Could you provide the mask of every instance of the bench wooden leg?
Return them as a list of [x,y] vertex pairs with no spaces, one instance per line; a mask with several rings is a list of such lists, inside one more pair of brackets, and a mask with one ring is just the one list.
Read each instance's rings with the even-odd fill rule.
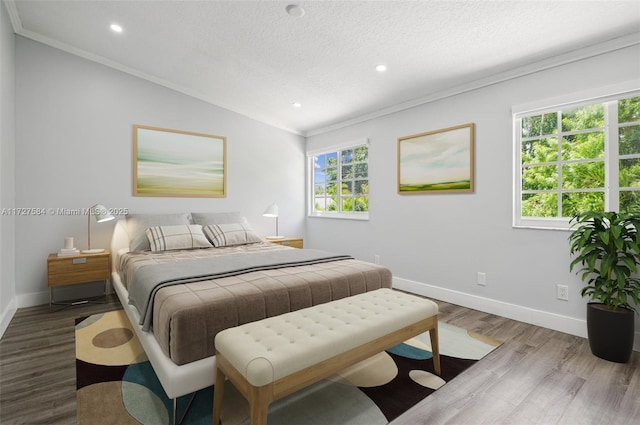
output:
[[438,324],[436,319],[435,327],[429,331],[430,338],[432,349],[434,368],[437,375],[441,375],[440,355],[439,350]]
[[218,425],[220,420],[220,416],[222,405],[224,385],[225,383],[225,375],[219,367],[216,367],[216,372],[214,389],[213,400],[213,412],[212,425]]
[[260,387],[251,387],[249,394],[250,416],[250,425],[267,425],[268,407],[272,400],[271,394],[273,394],[272,384]]

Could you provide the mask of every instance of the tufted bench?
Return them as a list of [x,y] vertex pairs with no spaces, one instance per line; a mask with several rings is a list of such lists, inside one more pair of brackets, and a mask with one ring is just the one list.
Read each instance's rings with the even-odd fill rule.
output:
[[249,402],[251,425],[266,424],[269,404],[292,393],[423,332],[429,331],[433,354],[434,367],[437,374],[441,374],[437,330],[437,304],[430,300],[389,289],[379,289],[239,326],[222,331],[215,337],[216,355],[216,371],[213,404],[213,424],[218,425],[226,376]]

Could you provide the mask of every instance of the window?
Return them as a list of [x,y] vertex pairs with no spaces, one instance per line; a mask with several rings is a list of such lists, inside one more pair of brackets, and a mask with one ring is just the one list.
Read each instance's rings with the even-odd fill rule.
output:
[[310,215],[315,216],[367,219],[369,207],[368,150],[368,145],[366,141],[322,151],[308,152],[310,175]]
[[611,96],[604,96],[584,102],[566,103],[559,107],[540,109],[514,114],[514,125],[516,145],[516,168],[514,226],[549,228],[568,228],[570,218],[576,214],[586,210],[630,212],[640,213],[640,92],[636,90]]

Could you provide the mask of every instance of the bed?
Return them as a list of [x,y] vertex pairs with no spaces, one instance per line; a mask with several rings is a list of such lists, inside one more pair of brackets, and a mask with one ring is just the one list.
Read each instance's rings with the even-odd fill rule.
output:
[[[222,329],[372,290],[391,287],[391,272],[384,267],[344,256],[292,248],[270,243],[253,234],[246,220],[237,213],[186,213],[182,214],[148,214],[132,215],[116,223],[111,243],[113,287],[168,397],[175,400],[179,397],[213,385],[215,365],[213,338]],[[205,241],[200,234],[190,236],[194,248],[182,249],[182,244],[171,244],[167,235],[180,226],[187,226],[188,231],[204,229]],[[154,282],[141,298],[138,285],[144,286],[151,276],[163,276],[161,285]],[[299,260],[286,260],[293,254],[301,256]],[[191,276],[184,275],[183,269],[190,269]],[[159,241],[154,240],[154,229],[159,235]]]

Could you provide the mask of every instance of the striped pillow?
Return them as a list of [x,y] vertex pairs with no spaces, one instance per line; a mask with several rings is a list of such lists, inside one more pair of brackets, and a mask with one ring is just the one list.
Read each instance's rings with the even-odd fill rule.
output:
[[261,238],[255,234],[249,224],[245,223],[231,223],[229,224],[211,224],[204,227],[204,232],[207,237],[214,247],[221,247],[246,244],[262,242]]
[[198,225],[174,225],[170,226],[155,226],[146,229],[146,235],[149,241],[151,251],[156,252],[171,250],[201,248],[208,248],[212,247],[211,243],[206,238],[202,231],[202,226]]

